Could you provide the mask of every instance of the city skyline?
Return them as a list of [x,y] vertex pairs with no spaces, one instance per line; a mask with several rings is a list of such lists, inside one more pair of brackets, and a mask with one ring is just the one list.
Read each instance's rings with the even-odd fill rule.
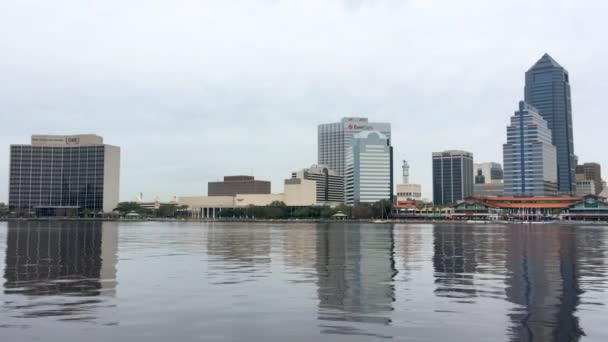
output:
[[[140,30],[131,30],[127,18],[138,7],[112,11],[117,5],[109,2],[102,8],[121,14],[111,17],[112,30],[96,20],[77,30],[80,24],[55,5],[4,4],[1,19],[12,33],[0,37],[6,52],[0,59],[0,69],[6,81],[1,86],[0,179],[8,179],[9,144],[27,143],[31,133],[66,134],[93,132],[122,147],[125,161],[121,171],[121,200],[130,200],[142,191],[146,197],[205,194],[207,183],[228,174],[250,174],[273,182],[272,192],[279,192],[291,171],[316,162],[316,125],[352,116],[364,116],[375,122],[390,122],[395,159],[405,154],[412,167],[412,183],[422,184],[424,196],[430,200],[432,190],[430,152],[448,149],[471,150],[477,161],[500,161],[503,133],[514,103],[523,98],[524,72],[546,52],[568,69],[571,82],[575,149],[580,162],[599,162],[605,170],[608,165],[602,151],[596,147],[603,132],[605,105],[600,102],[608,87],[604,79],[608,70],[604,62],[608,49],[596,43],[602,35],[602,22],[592,18],[607,6],[603,2],[588,3],[585,10],[570,7],[566,2],[554,1],[551,12],[539,17],[535,13],[544,9],[542,2],[529,6],[523,1],[506,6],[469,0],[457,8],[448,7],[438,13],[438,6],[409,3],[397,6],[345,3],[331,5],[312,1],[305,6],[292,3],[271,4],[259,2],[255,17],[249,15],[251,9],[221,4],[202,15],[193,4],[171,8],[151,7],[142,12]],[[182,21],[173,29],[171,20],[157,22],[154,14],[166,12],[178,14]],[[241,22],[248,32],[230,29],[222,20],[203,20],[216,16],[228,23]],[[8,202],[8,181],[0,182],[0,202]],[[438,29],[424,23],[437,14],[445,20]],[[203,33],[210,31],[225,38],[220,43]],[[90,9],[73,6],[74,18]],[[318,25],[308,25],[311,13],[318,14]],[[114,30],[121,30],[121,39],[108,40]],[[510,26],[513,16],[524,24],[519,27]],[[401,174],[400,163],[393,163],[393,174]],[[294,45],[286,37],[296,36],[300,43]],[[284,27],[285,35],[275,32],[278,24]],[[51,34],[39,27],[56,27]],[[478,25],[487,25],[489,30],[475,30]],[[554,15],[563,19],[555,23]]]

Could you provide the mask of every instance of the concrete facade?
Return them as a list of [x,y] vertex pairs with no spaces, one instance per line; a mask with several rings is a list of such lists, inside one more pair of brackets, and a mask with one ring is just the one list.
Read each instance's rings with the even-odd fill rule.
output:
[[491,183],[495,181],[499,181],[503,180],[503,171],[501,163],[489,162],[484,163],[474,163],[474,170],[475,184],[480,184]]
[[502,196],[504,192],[504,184],[501,180],[497,180],[491,183],[474,184],[474,196],[485,196],[483,197],[492,196]]
[[225,176],[223,181],[211,182],[208,183],[208,196],[234,196],[238,194],[271,194],[271,182],[267,181],[257,180],[252,176]]
[[292,179],[301,179],[312,180],[316,182],[316,201],[318,204],[325,203],[330,205],[343,203],[345,202],[344,191],[344,177],[339,175],[328,167],[323,165],[312,165],[311,167],[292,173]]
[[422,197],[421,184],[397,184],[396,188],[397,202],[409,200],[421,201]]
[[243,208],[253,206],[267,206],[274,202],[282,202],[289,206],[308,206],[317,205],[316,198],[316,182],[311,180],[299,179],[287,179],[285,185],[284,193],[274,194],[237,194],[234,196],[184,196],[178,198],[178,205],[187,205],[194,218],[216,218],[223,209],[230,208]]
[[[576,181],[583,180],[588,180],[593,181],[595,190],[597,195],[603,191],[603,180],[601,174],[601,165],[598,163],[584,163],[576,166]],[[577,194],[578,192],[578,184],[577,186]]]

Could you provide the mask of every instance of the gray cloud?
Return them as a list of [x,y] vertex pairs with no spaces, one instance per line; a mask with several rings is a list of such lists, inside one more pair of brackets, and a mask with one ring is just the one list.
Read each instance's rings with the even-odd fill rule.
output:
[[[608,5],[602,1],[586,1],[584,7],[567,1],[515,1],[499,3],[478,0],[450,1],[259,1],[181,1],[173,3],[148,1],[107,1],[91,4],[74,1],[31,1],[0,4],[0,104],[0,179],[8,180],[8,144],[27,143],[32,133],[68,133],[91,132],[103,135],[107,143],[122,146],[122,199],[130,199],[141,191],[147,196],[191,195],[204,193],[207,182],[227,174],[252,172],[260,178],[273,180],[273,191],[282,190],[282,181],[292,171],[316,162],[316,124],[356,115],[393,123],[395,154],[410,160],[412,180],[423,184],[425,196],[431,197],[430,153],[438,149],[461,148],[474,152],[476,161],[501,161],[506,122],[523,96],[523,72],[547,51],[571,72],[576,152],[582,161],[597,161],[608,167],[597,141],[604,136],[606,83],[608,47],[601,43],[607,32],[602,16]],[[0,201],[6,201],[8,181],[0,181]],[[400,163],[395,162],[395,172],[400,174]]]

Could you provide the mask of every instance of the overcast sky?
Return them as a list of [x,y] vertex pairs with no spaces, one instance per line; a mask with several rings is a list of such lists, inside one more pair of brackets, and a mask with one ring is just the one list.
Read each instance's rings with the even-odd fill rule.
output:
[[502,161],[502,145],[506,139],[505,127],[523,94],[524,72],[547,51],[569,71],[572,88],[575,151],[581,162],[598,161],[607,170],[606,138],[608,82],[608,27],[606,20],[608,1],[452,0],[365,0],[121,1],[46,1],[8,0],[0,2],[0,203],[8,198],[9,143],[29,143],[31,134],[62,134],[95,133],[122,149],[121,200],[131,200],[141,191],[145,198],[206,194],[206,183],[231,174],[253,174],[258,178],[272,181],[273,192],[283,191],[282,180],[292,172],[317,162],[317,124],[337,121],[344,116],[366,116],[372,121],[391,122],[395,160],[395,174],[400,175],[400,158],[405,157],[411,165],[411,181],[423,184],[424,197],[431,198],[431,152],[446,149],[465,149],[474,153],[475,162]]

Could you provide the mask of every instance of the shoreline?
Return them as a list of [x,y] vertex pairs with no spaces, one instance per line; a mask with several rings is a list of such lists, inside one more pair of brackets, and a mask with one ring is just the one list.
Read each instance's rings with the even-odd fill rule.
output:
[[305,219],[176,219],[172,218],[130,219],[104,218],[60,218],[53,217],[49,218],[0,218],[0,222],[56,222],[60,221],[75,222],[132,222],[136,223],[147,222],[173,222],[196,223],[258,223],[262,224],[275,223],[292,223],[299,224],[322,223],[360,223],[383,224],[422,224],[426,223],[437,224],[463,224],[476,225],[499,224],[529,224],[533,225],[540,224],[549,224],[553,223],[566,225],[575,224],[608,225],[608,221],[572,221],[560,220],[548,222],[495,221],[455,220],[410,219],[393,219],[379,220],[381,219],[341,220]]

